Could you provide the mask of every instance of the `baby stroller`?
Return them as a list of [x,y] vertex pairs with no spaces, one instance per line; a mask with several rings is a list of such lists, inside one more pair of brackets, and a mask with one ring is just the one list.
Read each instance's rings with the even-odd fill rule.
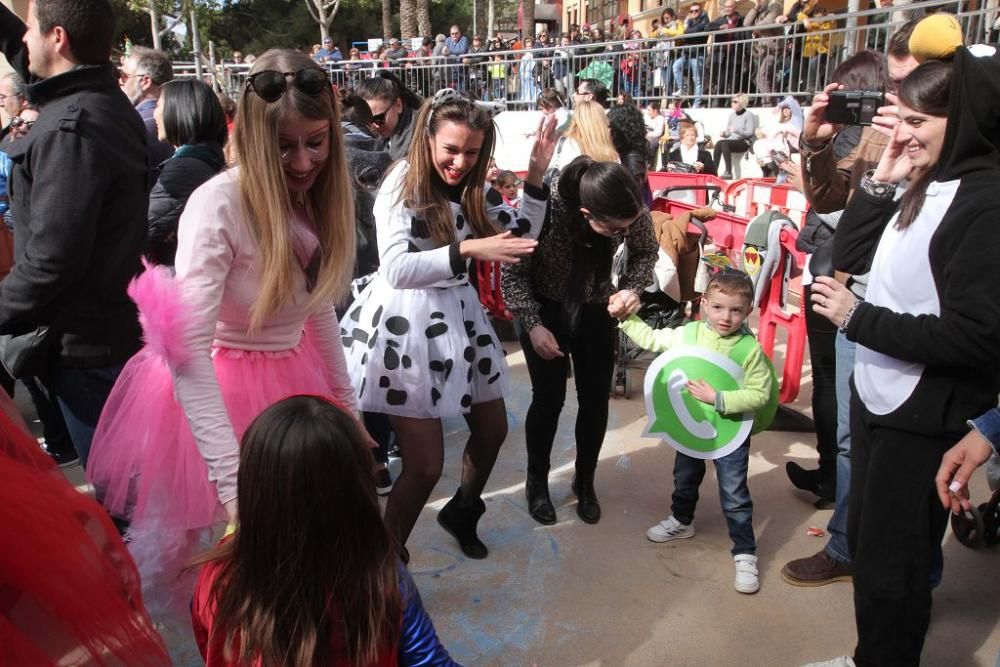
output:
[[[660,246],[653,284],[640,295],[641,308],[636,315],[654,329],[673,328],[683,325],[688,319],[687,312],[688,303],[701,296],[695,290],[695,275],[708,238],[707,231],[698,216],[708,220],[713,214],[712,209],[706,208],[674,219],[666,213],[654,212],[654,231]],[[625,400],[631,398],[633,391],[632,369],[646,369],[656,355],[637,346],[623,332],[618,333],[611,393],[615,398],[620,387]],[[616,253],[613,268],[614,281],[627,270],[627,246],[623,243]],[[689,222],[700,228],[700,234],[689,233],[686,229]]]
[[977,549],[983,546],[994,546],[1000,543],[1000,457],[994,456],[987,464],[986,471],[988,483],[992,493],[989,500],[960,513],[951,515],[951,524],[952,530],[959,542],[970,548]]

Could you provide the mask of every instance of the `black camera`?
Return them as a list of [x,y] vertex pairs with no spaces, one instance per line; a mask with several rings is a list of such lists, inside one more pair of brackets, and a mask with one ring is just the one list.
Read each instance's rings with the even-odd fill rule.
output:
[[853,91],[837,90],[829,93],[829,103],[825,111],[825,117],[828,122],[846,125],[853,125],[870,126],[879,108],[885,104],[885,98],[884,93],[875,91]]

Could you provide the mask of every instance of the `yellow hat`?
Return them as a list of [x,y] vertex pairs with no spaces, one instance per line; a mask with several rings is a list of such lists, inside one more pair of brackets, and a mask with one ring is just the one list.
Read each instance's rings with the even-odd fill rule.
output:
[[941,12],[926,17],[917,24],[909,40],[909,49],[912,56],[919,62],[927,60],[943,60],[950,59],[957,48],[963,45],[963,38],[961,26],[953,15]]

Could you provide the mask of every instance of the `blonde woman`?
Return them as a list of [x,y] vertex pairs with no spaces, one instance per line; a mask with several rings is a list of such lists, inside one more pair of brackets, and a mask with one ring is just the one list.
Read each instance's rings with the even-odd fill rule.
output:
[[269,405],[295,393],[327,396],[352,413],[356,410],[333,305],[343,297],[351,279],[355,252],[353,201],[340,130],[339,113],[326,73],[305,54],[273,49],[260,57],[251,68],[236,120],[234,141],[240,165],[209,180],[192,194],[179,223],[175,280],[161,267],[150,269],[129,288],[140,309],[147,345],[126,366],[107,403],[98,426],[88,472],[106,509],[114,516],[130,523],[131,549],[144,580],[151,609],[164,601],[160,596],[168,591],[176,594],[165,602],[186,605],[192,591],[177,574],[201,539],[235,512],[239,440],[250,422]]
[[577,101],[569,126],[557,144],[550,168],[560,170],[581,155],[586,155],[597,161],[621,162],[611,138],[610,128],[605,109],[596,101]]

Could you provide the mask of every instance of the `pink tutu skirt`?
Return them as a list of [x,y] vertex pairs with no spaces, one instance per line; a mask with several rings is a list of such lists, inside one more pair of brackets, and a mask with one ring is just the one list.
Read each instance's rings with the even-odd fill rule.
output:
[[[147,346],[127,363],[105,405],[94,437],[87,473],[103,505],[111,515],[129,522],[128,545],[142,576],[144,593],[152,613],[189,604],[196,572],[184,571],[189,560],[212,544],[212,532],[227,520],[182,408],[175,396],[171,373],[165,359]],[[273,403],[296,394],[335,395],[325,374],[326,364],[316,348],[305,336],[296,348],[279,352],[257,352],[215,347],[212,356],[218,382],[237,440],[241,438],[253,419]]]

